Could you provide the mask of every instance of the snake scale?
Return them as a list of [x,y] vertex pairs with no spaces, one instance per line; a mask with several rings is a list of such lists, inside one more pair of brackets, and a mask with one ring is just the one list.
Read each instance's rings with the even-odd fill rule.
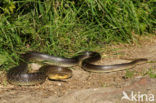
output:
[[[72,75],[72,71],[66,67],[70,67],[78,65],[85,70],[91,72],[111,72],[116,71],[123,70],[136,65],[138,63],[147,61],[148,60],[144,58],[138,59],[136,59],[130,62],[126,63],[109,65],[98,65],[92,64],[95,62],[101,59],[101,55],[99,53],[91,51],[86,51],[78,54],[78,55],[71,58],[66,58],[54,56],[42,53],[33,52],[29,52],[23,55],[24,61],[23,61],[17,66],[12,68],[8,71],[7,76],[8,82],[14,85],[34,85],[43,83],[46,79],[48,77],[53,80],[62,80],[68,78],[70,78]],[[43,65],[37,72],[29,72],[28,65],[31,62],[35,62],[39,63]]]

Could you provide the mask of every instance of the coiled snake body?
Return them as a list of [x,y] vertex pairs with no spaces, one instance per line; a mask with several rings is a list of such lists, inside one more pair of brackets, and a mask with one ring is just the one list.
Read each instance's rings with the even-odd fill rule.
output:
[[[80,65],[84,70],[91,72],[110,72],[127,69],[128,68],[140,62],[145,62],[148,60],[143,58],[141,59],[137,59],[132,61],[128,63],[117,64],[111,65],[99,65],[91,64],[101,59],[101,55],[99,53],[90,51],[85,51],[87,52],[82,52],[77,56],[70,58],[65,58],[61,57],[53,56],[46,54],[33,52],[27,53],[23,55],[25,62],[21,62],[20,65],[10,69],[7,75],[8,82],[15,85],[33,85],[40,84],[44,82],[47,76],[51,79],[61,80],[66,78],[70,78],[72,76],[72,72],[69,68],[68,70],[67,67],[71,67],[76,65]],[[33,61],[37,62],[43,65],[37,72],[29,72],[28,67],[28,62],[32,62]]]

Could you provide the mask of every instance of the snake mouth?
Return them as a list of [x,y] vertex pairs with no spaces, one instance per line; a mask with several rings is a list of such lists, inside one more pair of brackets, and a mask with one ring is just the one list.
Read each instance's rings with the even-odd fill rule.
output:
[[54,81],[58,80],[58,81],[66,79],[71,78],[71,75],[67,74],[62,73],[64,74],[57,73],[59,74],[52,74],[48,75],[48,78],[51,80],[56,80]]

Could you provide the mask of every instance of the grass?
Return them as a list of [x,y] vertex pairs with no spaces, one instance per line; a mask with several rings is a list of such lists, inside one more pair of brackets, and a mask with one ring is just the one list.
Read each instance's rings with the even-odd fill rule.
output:
[[19,60],[19,55],[28,51],[38,51],[50,54],[61,56],[72,56],[81,51],[90,50],[99,51],[103,48],[105,44],[109,44],[112,42],[120,42],[129,43],[133,42],[133,33],[140,35],[147,35],[153,33],[153,35],[155,30],[154,26],[155,22],[154,15],[154,1],[152,0],[144,1],[146,0],[82,0],[77,1],[73,0],[21,0],[2,0],[0,3],[0,57],[6,58],[1,60],[0,59],[0,64],[2,68],[6,69],[13,65],[17,65]]
[[150,68],[147,72],[147,73],[144,74],[147,75],[151,78],[156,78],[156,74],[154,70],[155,69]]

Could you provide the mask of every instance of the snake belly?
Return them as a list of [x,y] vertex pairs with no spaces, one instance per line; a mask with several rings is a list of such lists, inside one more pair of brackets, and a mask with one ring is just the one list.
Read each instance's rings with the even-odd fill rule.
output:
[[[99,53],[90,51],[86,51],[78,54],[78,55],[71,58],[66,58],[54,56],[42,53],[32,52],[27,53],[23,55],[23,58],[25,62],[22,62],[19,64],[20,65],[10,69],[7,74],[7,76],[8,82],[14,85],[34,85],[43,83],[46,80],[47,76],[51,79],[54,80],[62,80],[68,78],[70,78],[72,75],[72,71],[66,67],[70,67],[78,65],[82,67],[85,70],[91,72],[110,72],[122,70],[126,69],[129,67],[133,66],[138,63],[148,61],[145,58],[139,59],[134,60],[128,63],[117,64],[111,65],[96,65],[92,63],[95,62],[101,59],[101,55]],[[28,62],[38,62],[42,64],[43,66],[36,72],[30,73],[28,69]]]

